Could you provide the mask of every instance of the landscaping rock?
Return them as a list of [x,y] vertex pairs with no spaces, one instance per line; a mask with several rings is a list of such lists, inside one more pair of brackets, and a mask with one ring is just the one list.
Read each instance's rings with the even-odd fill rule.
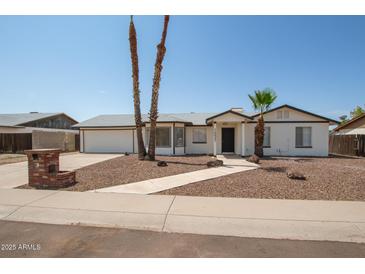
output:
[[256,155],[254,154],[250,156],[247,160],[247,161],[257,164],[260,162],[260,158]]
[[208,167],[216,167],[223,166],[223,161],[221,160],[211,160],[213,161],[208,161],[207,164]]
[[287,173],[287,177],[291,179],[298,180],[306,180],[306,177],[301,172],[297,171],[290,171],[288,172]]
[[161,167],[165,167],[168,166],[167,162],[165,161],[158,161],[157,166]]

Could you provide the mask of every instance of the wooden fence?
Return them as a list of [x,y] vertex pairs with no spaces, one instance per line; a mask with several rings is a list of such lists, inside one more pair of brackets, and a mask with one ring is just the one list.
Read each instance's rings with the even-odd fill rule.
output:
[[365,156],[365,135],[331,135],[329,139],[329,153],[332,154],[346,155],[353,156]]
[[13,153],[22,152],[27,149],[32,149],[32,134],[30,133],[22,133],[12,134],[4,133],[0,133],[0,152],[3,153]]

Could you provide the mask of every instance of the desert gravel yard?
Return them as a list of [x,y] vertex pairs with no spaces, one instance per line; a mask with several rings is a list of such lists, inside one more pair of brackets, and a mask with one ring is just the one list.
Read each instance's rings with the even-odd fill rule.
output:
[[[162,177],[184,173],[203,169],[207,167],[206,163],[212,158],[208,156],[157,156],[155,161],[140,161],[137,159],[137,155],[129,155],[115,158],[76,170],[76,178],[77,184],[63,190],[82,191],[86,191],[101,188],[124,184],[150,179]],[[157,167],[157,161],[159,160],[167,161],[168,167]]]
[[[328,158],[268,158],[261,160],[259,169],[250,171],[242,172],[209,180],[199,182],[175,188],[158,193],[158,194],[200,196],[233,197],[257,198],[294,199],[325,200],[365,200],[365,159],[358,159],[334,157]],[[304,181],[288,179],[286,175],[287,171],[301,171],[308,179]]]

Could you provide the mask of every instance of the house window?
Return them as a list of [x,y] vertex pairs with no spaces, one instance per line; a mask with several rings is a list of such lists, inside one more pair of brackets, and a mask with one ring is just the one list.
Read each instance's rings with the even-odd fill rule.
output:
[[193,128],[193,143],[207,143],[207,133],[206,128]]
[[264,147],[265,147],[269,148],[271,145],[271,141],[270,143],[271,137],[271,128],[269,127],[265,127],[264,136],[263,148]]
[[175,128],[175,138],[174,136],[175,140],[175,147],[184,147],[184,128],[180,127],[176,127],[178,128]]
[[296,147],[299,148],[311,148],[312,146],[312,128],[310,127],[296,127]]
[[277,111],[277,119],[282,119],[283,115],[282,111]]
[[[171,140],[170,127],[157,127],[156,130],[156,147],[171,147]],[[150,128],[146,128],[146,142],[145,142],[148,147],[149,144],[150,132]]]

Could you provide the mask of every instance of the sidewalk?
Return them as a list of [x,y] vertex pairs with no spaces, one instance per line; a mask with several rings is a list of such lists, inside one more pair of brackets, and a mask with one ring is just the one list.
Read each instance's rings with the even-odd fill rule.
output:
[[0,189],[0,220],[22,221],[55,224],[74,224],[111,227],[120,227],[133,229],[213,235],[265,238],[303,240],[336,241],[365,243],[365,202],[322,201],[280,200],[232,198],[218,198],[151,195],[80,192],[10,189]]
[[239,156],[233,155],[218,155],[216,159],[222,160],[224,165],[223,167],[210,168],[181,174],[159,178],[146,180],[138,182],[92,190],[89,192],[102,192],[125,193],[146,194],[150,194],[185,185],[201,181],[215,178],[240,172],[256,169],[260,166],[258,165],[247,161]]

